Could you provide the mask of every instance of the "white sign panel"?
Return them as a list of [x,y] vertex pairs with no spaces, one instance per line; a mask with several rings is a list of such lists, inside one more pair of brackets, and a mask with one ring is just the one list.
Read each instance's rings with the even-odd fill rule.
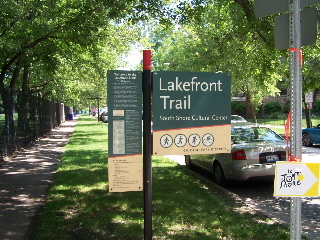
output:
[[313,101],[313,92],[311,92],[306,94],[305,95],[305,102],[308,103],[312,103]]
[[319,172],[320,164],[316,163],[305,163],[283,162],[276,162],[276,172],[274,188],[274,196],[296,197],[307,196],[319,196]]

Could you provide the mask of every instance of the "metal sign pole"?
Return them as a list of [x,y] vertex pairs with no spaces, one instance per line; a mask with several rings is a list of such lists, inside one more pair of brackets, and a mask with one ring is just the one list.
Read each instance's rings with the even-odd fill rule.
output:
[[[289,0],[289,35],[290,57],[290,66],[291,88],[291,114],[292,112],[290,133],[291,139],[291,156],[289,156],[289,160],[294,161],[301,160],[302,156],[302,135],[301,130],[302,108],[302,78],[301,73],[302,61],[301,38],[300,4],[300,0]],[[301,197],[292,197],[290,206],[291,214],[290,226],[291,240],[301,240]]]
[[143,53],[143,155],[144,187],[144,240],[152,240],[152,151],[151,118],[151,113],[152,75],[151,71],[152,65],[151,50],[144,50]]

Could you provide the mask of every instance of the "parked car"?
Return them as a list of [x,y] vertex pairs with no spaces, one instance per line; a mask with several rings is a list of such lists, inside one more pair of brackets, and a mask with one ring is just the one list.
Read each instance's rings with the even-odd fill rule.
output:
[[314,144],[320,144],[320,124],[315,127],[311,128],[306,128],[302,130],[302,145],[308,147],[313,145]]
[[99,120],[105,123],[108,123],[108,111],[103,111],[100,115],[100,119]]
[[231,123],[242,122],[247,122],[247,120],[242,117],[243,116],[235,115],[231,115]]
[[232,139],[231,143],[232,147],[231,153],[224,153],[204,155],[186,155],[185,160],[186,166],[190,169],[197,167],[201,168],[213,174],[213,178],[214,182],[220,185],[225,185],[229,180],[238,181],[245,181],[251,179],[260,178],[273,179],[275,175],[275,167],[276,161],[287,161],[287,145],[285,140],[279,135],[269,128],[261,125],[246,123],[234,123],[232,126],[232,131],[231,133]]
[[91,110],[91,115],[95,117],[95,115],[96,117],[98,113],[98,109],[96,108]]

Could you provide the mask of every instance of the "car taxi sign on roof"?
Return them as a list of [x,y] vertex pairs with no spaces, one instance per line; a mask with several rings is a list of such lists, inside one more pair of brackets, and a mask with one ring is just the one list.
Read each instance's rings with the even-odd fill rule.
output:
[[319,191],[320,163],[304,163],[282,162],[277,162],[276,167],[275,181],[274,188],[274,196],[293,197],[303,197],[301,196],[310,197],[315,197],[319,196]]

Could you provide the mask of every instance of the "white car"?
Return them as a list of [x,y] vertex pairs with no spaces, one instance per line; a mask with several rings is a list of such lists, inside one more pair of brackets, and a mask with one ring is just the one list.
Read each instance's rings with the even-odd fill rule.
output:
[[226,153],[199,155],[186,155],[185,160],[186,166],[191,169],[196,166],[201,168],[213,174],[213,178],[214,182],[220,185],[226,184],[228,180],[239,181],[244,181],[256,178],[269,178],[273,179],[275,175],[275,167],[276,161],[287,161],[287,145],[285,140],[279,135],[269,128],[260,125],[245,123],[236,123],[232,125],[232,143],[231,141],[232,148],[231,153]]
[[235,115],[231,115],[231,123],[243,122],[247,122],[247,120],[242,117],[243,116]]

